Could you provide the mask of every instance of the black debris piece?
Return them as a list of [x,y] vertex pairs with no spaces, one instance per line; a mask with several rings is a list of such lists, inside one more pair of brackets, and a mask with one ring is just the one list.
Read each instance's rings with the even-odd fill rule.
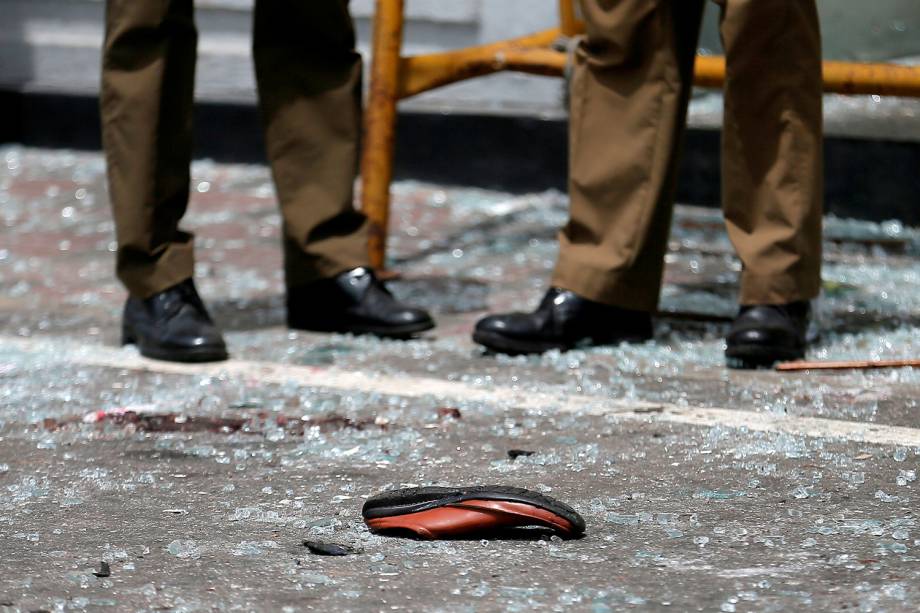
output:
[[100,578],[105,578],[111,576],[111,571],[110,566],[106,561],[101,561],[99,565],[99,569],[93,572],[93,575]]
[[344,556],[356,553],[355,550],[349,547],[333,543],[328,543],[317,541],[304,541],[304,546],[306,546],[310,552],[316,555],[327,556]]
[[439,419],[461,419],[462,415],[461,411],[457,408],[453,407],[441,407],[437,409]]

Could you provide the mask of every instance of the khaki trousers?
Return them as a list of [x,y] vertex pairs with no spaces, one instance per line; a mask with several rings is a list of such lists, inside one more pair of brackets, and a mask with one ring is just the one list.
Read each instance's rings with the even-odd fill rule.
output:
[[[291,287],[367,264],[366,246],[367,220],[353,208],[353,187],[359,147],[361,58],[355,51],[355,37],[347,0],[256,0],[253,52],[268,153],[282,213],[286,282]],[[103,138],[118,241],[117,274],[133,296],[146,297],[193,276],[193,235],[178,228],[189,200],[193,99],[197,36],[191,0],[107,0],[101,103]]]
[[[572,85],[570,159],[570,221],[560,234],[561,252],[552,284],[599,302],[649,312],[657,307],[673,204],[676,169],[684,129],[704,0],[581,0],[589,32],[577,52]],[[723,208],[728,234],[743,264],[740,300],[741,304],[774,304],[814,298],[820,291],[821,239],[823,188],[821,40],[815,0],[722,0],[721,32],[728,62],[722,152]]]

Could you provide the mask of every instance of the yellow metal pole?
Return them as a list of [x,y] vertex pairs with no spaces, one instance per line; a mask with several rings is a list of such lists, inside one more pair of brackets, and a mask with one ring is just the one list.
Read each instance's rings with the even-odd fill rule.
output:
[[[555,28],[510,40],[451,51],[401,58],[401,64],[398,95],[400,99],[405,98],[452,83],[507,70],[552,76],[560,74],[566,60],[566,56],[552,50],[551,44],[560,37],[560,29]],[[554,66],[554,61],[558,61],[558,66]]]
[[560,0],[560,30],[564,36],[569,37],[580,34],[582,29],[578,21],[575,7],[574,0]]
[[[920,66],[889,64],[859,63],[825,61],[823,67],[824,92],[848,95],[884,95],[920,98]],[[695,84],[702,87],[721,88],[724,84],[726,73],[725,58],[714,56],[698,56],[696,60]]]
[[361,176],[362,190],[362,209],[370,221],[370,231],[368,248],[371,267],[382,270],[385,265],[390,202],[390,184],[392,180],[395,143],[399,74],[403,29],[404,0],[376,0],[373,40],[373,53],[369,96],[365,117],[365,129]]
[[[398,94],[399,98],[407,98],[432,89],[467,79],[503,71],[509,71],[548,76],[562,76],[568,60],[567,54],[548,48],[546,41],[555,37],[559,30],[551,30],[528,37],[454,51],[402,58]],[[920,66],[885,64],[855,63],[826,61],[823,68],[825,92],[849,95],[872,94],[920,98]],[[695,85],[707,88],[722,88],[726,77],[725,58],[720,56],[697,56],[695,71]]]
[[847,95],[854,94],[871,94],[920,98],[920,66],[914,66],[891,64],[873,64],[838,62],[829,61],[824,63],[824,71],[825,91]]

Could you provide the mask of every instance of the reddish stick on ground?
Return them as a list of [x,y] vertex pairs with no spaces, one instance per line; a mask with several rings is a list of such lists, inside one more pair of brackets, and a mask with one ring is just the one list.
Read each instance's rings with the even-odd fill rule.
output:
[[859,361],[843,361],[811,362],[801,361],[780,363],[776,365],[776,371],[783,371],[822,370],[871,369],[917,367],[920,368],[920,359],[901,359],[899,360],[881,360],[873,361],[869,360]]

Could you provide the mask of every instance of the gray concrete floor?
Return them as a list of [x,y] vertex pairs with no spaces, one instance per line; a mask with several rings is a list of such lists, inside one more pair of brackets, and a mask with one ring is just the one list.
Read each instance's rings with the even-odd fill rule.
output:
[[[722,359],[724,320],[733,314],[738,269],[715,210],[678,207],[662,301],[663,316],[652,343],[526,358],[486,356],[468,340],[472,323],[488,310],[531,307],[543,292],[555,255],[554,231],[565,218],[565,197],[554,192],[524,196],[405,183],[396,186],[392,266],[404,275],[392,284],[395,292],[433,310],[441,325],[432,333],[409,343],[290,332],[284,328],[277,218],[267,169],[197,163],[188,226],[198,232],[197,283],[226,331],[234,360],[218,366],[184,366],[148,361],[116,343],[123,292],[112,277],[112,232],[100,155],[6,147],[0,155],[0,611],[409,610],[477,611],[582,610],[766,611],[815,610],[914,611],[920,603],[916,506],[920,429],[915,425],[920,372],[909,369],[825,374],[728,371]],[[915,357],[920,351],[920,231],[899,225],[827,219],[825,293],[818,305],[814,359]],[[426,542],[372,536],[361,523],[360,506],[369,495],[402,485],[500,483],[543,491],[576,507],[588,521],[586,538],[566,542],[529,531],[507,539]],[[340,558],[314,557],[302,544],[306,538],[352,545],[360,553]],[[709,323],[687,319],[687,312],[714,316]],[[511,460],[511,448],[536,452]],[[110,576],[95,576],[104,561]]]

